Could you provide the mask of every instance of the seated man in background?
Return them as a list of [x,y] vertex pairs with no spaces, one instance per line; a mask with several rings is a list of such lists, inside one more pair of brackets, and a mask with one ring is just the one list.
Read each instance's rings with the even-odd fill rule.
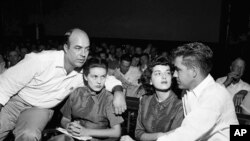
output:
[[[222,77],[217,79],[216,82],[217,82],[225,86],[230,93],[234,102],[236,106],[241,104],[242,100],[243,100],[247,93],[249,93],[250,89],[250,85],[249,84],[245,82],[241,79],[244,73],[245,69],[245,65],[246,65],[244,60],[243,59],[238,57],[232,63],[230,67],[230,71],[227,76]],[[235,112],[239,112],[238,110]]]
[[2,55],[1,53],[0,55],[0,74],[2,74],[6,69],[6,64],[3,56]]
[[[62,127],[66,129],[70,133],[74,136],[78,137],[87,136],[91,136],[97,140],[101,140],[109,138],[109,140],[115,139],[119,138],[121,134],[121,125],[120,125],[123,121],[122,117],[115,115],[112,105],[113,95],[104,88],[104,82],[105,84],[108,69],[108,65],[106,61],[95,58],[89,59],[84,66],[84,72],[83,76],[84,78],[84,82],[87,87],[80,87],[73,91],[69,98],[64,105],[61,110],[63,115],[61,122]],[[75,141],[72,137],[63,134],[52,138],[50,141]]]
[[[36,141],[41,139],[41,133],[44,128],[53,115],[53,108],[57,106],[61,102],[75,89],[78,87],[84,86],[82,74],[83,70],[82,67],[88,56],[90,47],[90,43],[87,33],[80,29],[73,29],[65,33],[64,50],[56,51],[43,51],[39,53],[31,53],[26,55],[24,59],[0,75],[0,141],[4,140],[9,132],[13,130],[13,132],[16,141]],[[116,113],[121,114],[126,108],[125,98],[122,92],[121,82],[111,76],[107,78],[105,85],[106,89],[115,93],[113,101]]]
[[19,62],[21,58],[18,52],[14,49],[12,50],[8,53],[8,58],[7,56],[8,62],[8,68],[9,68],[15,65]]
[[137,96],[136,92],[140,85],[138,82],[138,81],[141,76],[141,72],[138,67],[135,67],[131,66],[131,61],[132,61],[131,57],[127,54],[125,54],[121,56],[121,62],[119,68],[118,68],[114,70],[113,69],[109,69],[109,75],[113,75],[114,76],[119,80],[121,81],[123,86],[126,91],[126,96],[133,97],[137,97]]

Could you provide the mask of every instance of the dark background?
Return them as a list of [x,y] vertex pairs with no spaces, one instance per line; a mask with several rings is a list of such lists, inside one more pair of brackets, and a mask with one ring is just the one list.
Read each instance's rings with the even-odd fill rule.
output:
[[[213,50],[215,55],[214,68],[212,72],[216,77],[225,75],[229,69],[230,62],[237,56],[242,56],[248,59],[249,49],[249,36],[250,30],[249,13],[250,7],[247,0],[27,0],[23,1],[19,0],[2,0],[0,5],[1,11],[1,21],[0,30],[1,42],[17,39],[23,40],[28,38],[35,39],[56,38],[61,36],[68,30],[72,28],[77,27],[84,29],[89,35],[93,41],[117,42],[145,44],[149,42],[153,43],[160,49],[170,50],[180,44],[193,41],[201,41],[210,45]],[[245,79],[250,81],[248,67],[247,67]],[[7,49],[7,46],[2,46],[1,50]],[[240,37],[245,34],[245,39]],[[250,61],[246,59],[247,63]]]

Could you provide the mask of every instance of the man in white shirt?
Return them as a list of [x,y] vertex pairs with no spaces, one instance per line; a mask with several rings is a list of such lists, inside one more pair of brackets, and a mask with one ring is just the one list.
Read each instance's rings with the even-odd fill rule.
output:
[[225,86],[230,93],[232,97],[234,100],[236,106],[241,104],[241,102],[248,93],[249,95],[250,90],[250,86],[249,84],[245,82],[241,79],[244,73],[245,67],[245,62],[241,57],[240,59],[239,57],[235,59],[230,66],[230,71],[227,76],[222,77],[217,79],[216,82],[217,82]]
[[[73,29],[65,34],[66,43],[64,45],[64,51],[44,51],[40,53],[31,53],[26,55],[24,59],[14,66],[10,68],[1,75],[0,76],[0,141],[4,140],[8,133],[12,130],[16,141],[31,141],[40,140],[41,136],[41,132],[51,118],[53,114],[52,108],[59,104],[62,101],[76,88],[84,85],[83,82],[82,67],[86,60],[89,52],[90,45],[88,35],[83,31],[79,29]],[[121,82],[117,80],[113,77],[109,77],[105,86],[110,91],[115,90],[114,105],[118,114],[122,112],[126,109],[126,105],[124,96],[122,92]]]
[[135,67],[131,66],[132,59],[131,58],[128,54],[125,54],[121,56],[121,60],[120,67],[115,69],[116,70],[109,69],[109,75],[113,75],[114,76],[119,80],[122,82],[123,86],[126,90],[126,96],[132,97],[136,97],[136,93],[138,88],[139,88],[140,84],[139,85],[138,81],[141,76],[141,72],[138,67]]
[[215,82],[213,78],[209,73],[212,68],[212,59],[213,53],[211,49],[207,46],[201,43],[194,42],[196,43],[191,43],[180,46],[173,51],[173,62],[176,69],[174,73],[174,77],[176,77],[179,88],[187,90],[187,93],[182,97],[185,117],[180,127],[173,131],[171,131],[159,137],[157,141],[193,141],[197,140],[218,141],[229,141],[229,129],[230,125],[234,124],[238,124],[237,116],[236,116],[233,102],[229,93],[226,88]]

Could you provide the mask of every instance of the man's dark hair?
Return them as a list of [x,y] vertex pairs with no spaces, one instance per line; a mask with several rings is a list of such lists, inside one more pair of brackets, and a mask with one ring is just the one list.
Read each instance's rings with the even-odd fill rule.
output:
[[63,44],[67,44],[65,45],[70,46],[70,43],[69,38],[71,35],[74,29],[71,29],[65,33],[63,37]]
[[208,75],[211,70],[213,65],[212,62],[213,52],[210,48],[209,46],[202,44],[204,43],[195,42],[193,43],[189,43],[178,47],[172,51],[172,59],[174,59],[177,57],[183,57],[183,65],[184,65],[188,68],[196,67],[200,68],[200,71],[206,76]]
[[121,56],[121,61],[125,61],[132,62],[132,59],[130,55],[129,54],[125,54]]

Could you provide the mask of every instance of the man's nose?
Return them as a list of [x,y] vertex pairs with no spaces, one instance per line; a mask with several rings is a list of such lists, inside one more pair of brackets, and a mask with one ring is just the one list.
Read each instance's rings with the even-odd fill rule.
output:
[[177,77],[177,72],[175,70],[173,76],[176,77]]

